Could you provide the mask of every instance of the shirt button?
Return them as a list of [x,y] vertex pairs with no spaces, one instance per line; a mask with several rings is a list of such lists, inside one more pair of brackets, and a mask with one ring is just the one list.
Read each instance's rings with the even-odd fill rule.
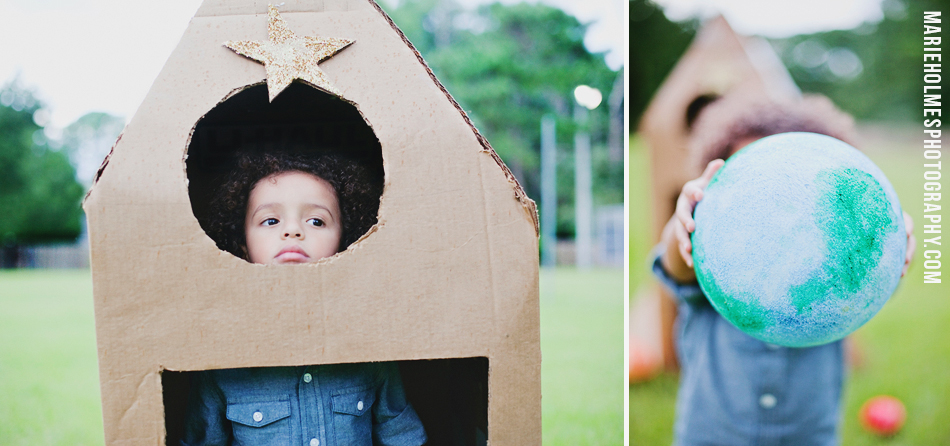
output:
[[362,401],[359,401],[357,405],[357,410],[363,410],[364,405]]
[[767,343],[766,344],[767,348],[771,350],[777,350],[781,348],[781,346],[775,344]]
[[766,409],[770,409],[774,407],[777,403],[777,399],[774,395],[766,393],[760,396],[759,402],[760,406]]
[[253,419],[255,422],[259,422],[262,421],[263,417],[263,416],[262,412],[258,411],[253,414]]
[[316,438],[314,438],[309,441],[310,446],[319,446],[319,440]]
[[312,375],[309,373],[305,373],[303,376],[303,381],[306,383],[310,383],[312,380]]

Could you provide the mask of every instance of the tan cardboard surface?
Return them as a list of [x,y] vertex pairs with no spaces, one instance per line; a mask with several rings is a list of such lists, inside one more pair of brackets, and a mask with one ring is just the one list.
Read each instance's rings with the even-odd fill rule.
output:
[[264,80],[264,67],[221,46],[225,40],[263,40],[267,37],[266,1],[207,1],[201,7],[114,150],[109,162],[84,204],[89,221],[103,408],[107,445],[164,444],[161,371],[483,356],[489,358],[489,443],[493,445],[540,445],[540,368],[537,243],[534,208],[440,88],[403,38],[373,4],[362,1],[288,1],[280,13],[297,34],[351,38],[357,42],[319,65],[344,98],[355,103],[381,141],[386,177],[377,230],[343,253],[314,265],[284,266],[253,265],[219,250],[202,230],[191,211],[183,161],[190,133],[198,119],[235,90]]

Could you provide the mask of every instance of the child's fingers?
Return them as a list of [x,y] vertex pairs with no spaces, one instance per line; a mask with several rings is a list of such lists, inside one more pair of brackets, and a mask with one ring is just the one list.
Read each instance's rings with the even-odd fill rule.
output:
[[703,173],[700,177],[701,182],[703,189],[710,182],[712,178],[719,169],[724,165],[725,161],[721,159],[716,159],[708,163]]
[[677,200],[675,214],[689,233],[695,231],[695,223],[692,217],[693,211],[697,203],[703,199],[704,195],[704,190],[715,173],[721,168],[724,162],[721,158],[710,162],[707,166],[701,177],[687,182],[683,187],[680,195]]
[[696,204],[703,199],[704,190],[715,174],[724,164],[724,160],[718,159],[710,162],[700,177],[690,181],[685,184],[677,200],[676,207],[674,214],[679,224],[674,224],[674,234],[679,252],[687,266],[693,268],[692,249],[690,235],[695,229],[695,222],[692,215]]
[[692,248],[689,234],[684,226],[680,225],[674,225],[674,231],[675,239],[677,243],[677,247],[680,254],[685,263],[692,268],[692,258],[691,254]]
[[695,203],[688,195],[686,191],[686,187],[684,185],[684,191],[680,195],[677,200],[675,215],[684,229],[691,232],[695,229],[695,223],[692,217],[692,213]]
[[685,184],[682,191],[682,195],[685,195],[690,201],[690,209],[694,208],[696,203],[702,200],[704,194],[703,190],[705,186],[700,184],[697,180],[691,180]]
[[696,205],[703,197],[703,189],[698,180],[691,180],[685,184],[677,201],[676,215],[690,233],[695,230],[695,223],[692,217],[693,211]]

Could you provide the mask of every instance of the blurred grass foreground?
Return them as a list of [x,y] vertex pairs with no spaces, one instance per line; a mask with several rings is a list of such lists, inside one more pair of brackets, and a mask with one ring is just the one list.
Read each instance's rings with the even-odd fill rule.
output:
[[[851,336],[862,358],[846,374],[840,430],[842,445],[950,445],[950,430],[946,422],[950,417],[950,338],[946,325],[950,318],[950,302],[947,284],[925,285],[922,279],[922,174],[921,157],[916,149],[916,131],[909,137],[903,137],[907,132],[885,128],[864,128],[859,130],[864,137],[863,150],[885,173],[897,191],[902,207],[914,218],[918,245],[914,262],[896,292],[877,315]],[[629,387],[630,445],[671,445],[678,374],[664,373],[655,379]],[[907,409],[907,420],[902,430],[890,439],[877,437],[861,428],[858,415],[861,405],[875,395],[891,395],[901,400]],[[636,289],[650,283],[646,259],[649,248],[649,214],[633,212],[636,206],[630,205],[630,288],[632,296],[636,296]],[[630,203],[649,203],[647,153],[642,141],[633,137],[630,149]]]
[[[0,446],[64,445],[100,445],[104,443],[99,389],[91,278],[88,270],[17,270],[0,272],[0,362]],[[615,445],[623,443],[623,400],[621,390],[623,364],[622,271],[618,269],[582,271],[566,268],[542,272],[542,283],[554,287],[546,289],[541,306],[542,380],[543,444],[548,445]]]

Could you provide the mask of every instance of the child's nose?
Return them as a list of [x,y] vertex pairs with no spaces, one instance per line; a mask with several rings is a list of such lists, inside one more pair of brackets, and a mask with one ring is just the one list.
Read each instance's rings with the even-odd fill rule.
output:
[[292,238],[303,239],[303,231],[300,225],[296,221],[292,220],[286,222],[286,226],[284,228],[284,238]]

